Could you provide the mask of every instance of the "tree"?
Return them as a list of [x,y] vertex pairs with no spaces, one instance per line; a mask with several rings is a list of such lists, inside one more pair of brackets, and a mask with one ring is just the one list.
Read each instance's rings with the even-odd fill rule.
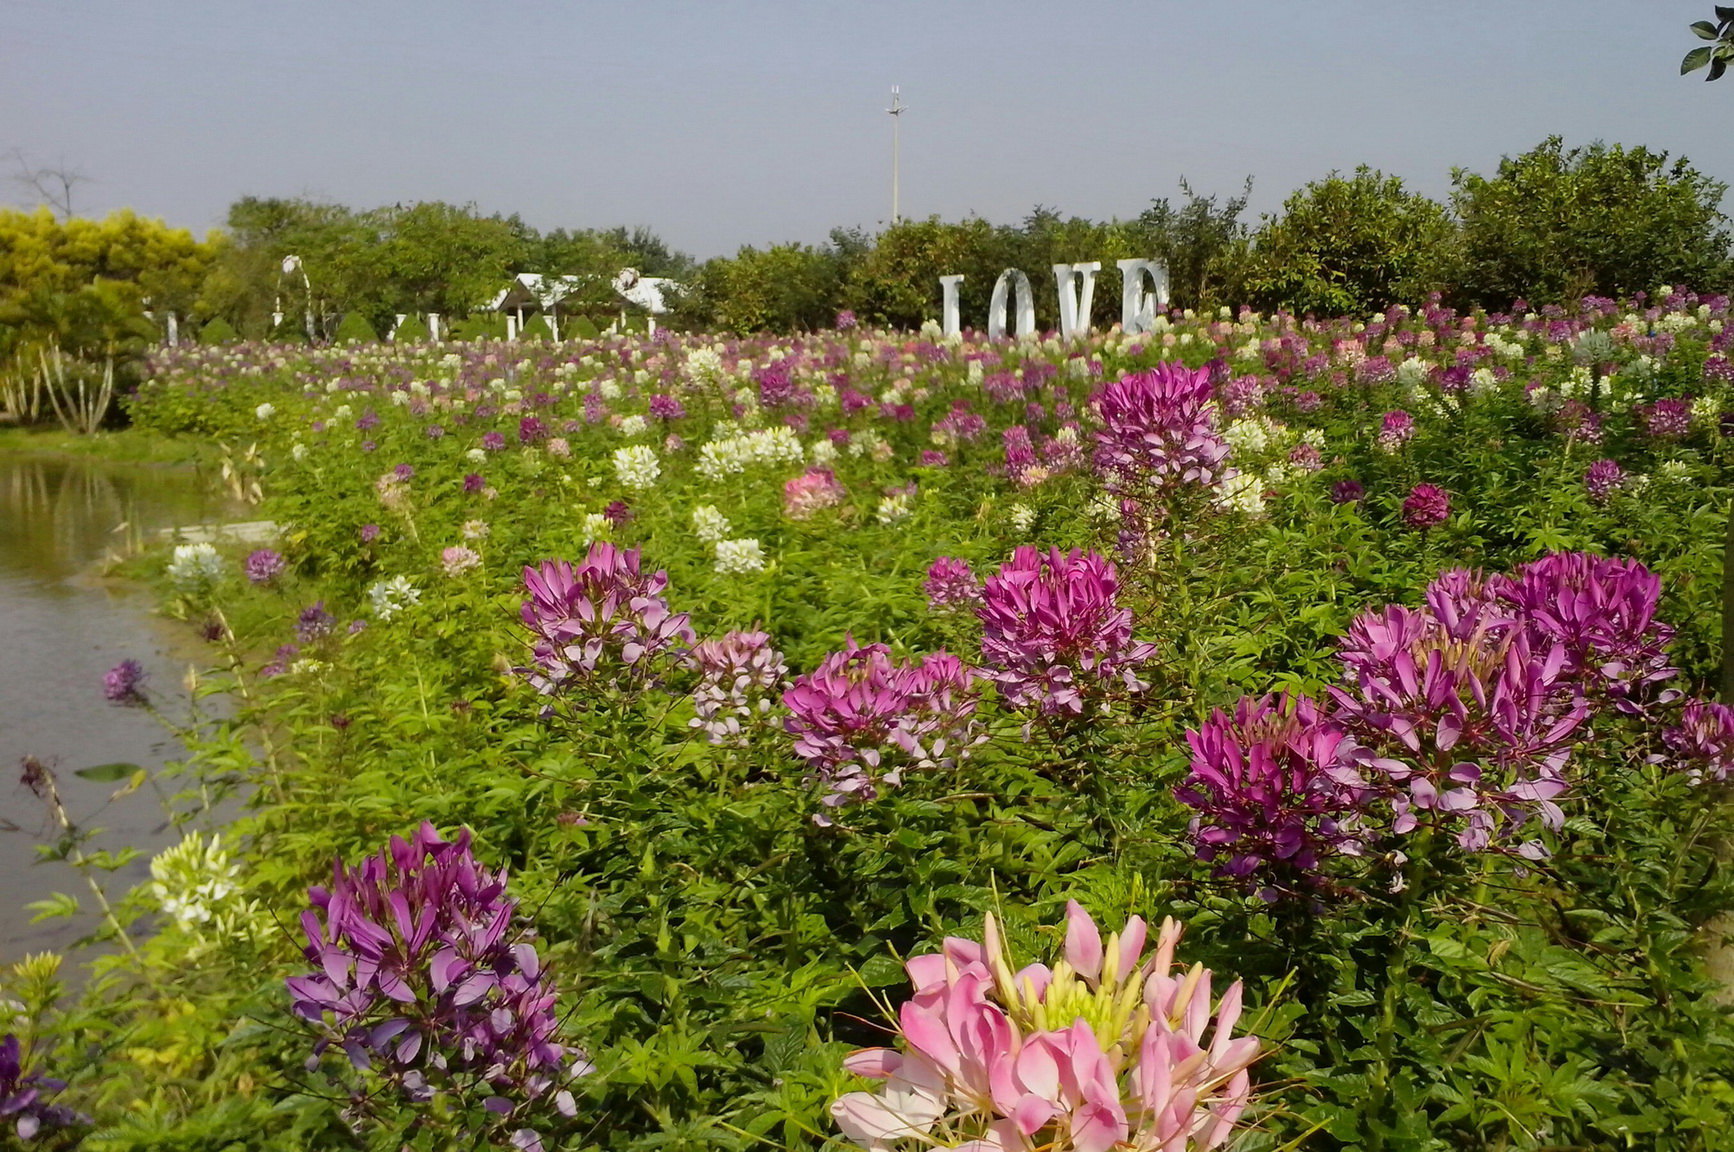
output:
[[1259,306],[1326,315],[1366,314],[1399,303],[1414,303],[1439,283],[1454,230],[1445,208],[1425,196],[1407,191],[1400,179],[1362,165],[1348,178],[1333,173],[1298,190],[1285,201],[1281,217],[1268,217],[1253,238],[1243,282],[1248,299]]
[[1670,164],[1668,153],[1599,143],[1567,150],[1556,135],[1518,158],[1503,158],[1493,178],[1454,169],[1452,201],[1461,223],[1461,243],[1453,283],[1463,302],[1503,309],[1517,298],[1560,302],[1591,293],[1615,297],[1666,283],[1707,291],[1728,287],[1731,277],[1730,235],[1720,206],[1726,186],[1696,171],[1683,156]]
[[1247,248],[1246,226],[1239,220],[1249,200],[1254,180],[1248,175],[1241,193],[1219,203],[1215,195],[1204,197],[1195,193],[1183,177],[1179,184],[1186,201],[1176,208],[1167,198],[1152,200],[1150,207],[1127,225],[1136,254],[1158,259],[1168,267],[1173,305],[1194,310],[1236,301],[1241,265]]
[[14,149],[12,153],[16,168],[13,180],[34,193],[64,220],[73,219],[73,190],[77,185],[90,182],[90,178],[85,174],[67,166],[63,160],[57,167],[36,167],[21,149]]
[[1688,52],[1682,60],[1681,75],[1709,66],[1706,81],[1719,80],[1734,59],[1734,6],[1715,5],[1714,9],[1718,22],[1698,21],[1690,26],[1699,39],[1713,42]]

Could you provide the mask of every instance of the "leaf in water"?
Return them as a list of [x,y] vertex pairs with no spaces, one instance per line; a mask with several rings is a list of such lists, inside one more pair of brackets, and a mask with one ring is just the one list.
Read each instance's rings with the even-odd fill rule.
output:
[[74,774],[78,777],[96,782],[113,782],[125,779],[137,772],[142,772],[141,766],[130,763],[118,762],[98,765],[76,770]]

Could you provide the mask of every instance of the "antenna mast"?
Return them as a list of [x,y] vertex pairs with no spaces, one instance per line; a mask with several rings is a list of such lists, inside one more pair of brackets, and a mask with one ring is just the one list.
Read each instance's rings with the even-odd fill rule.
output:
[[892,202],[891,223],[895,225],[900,222],[899,192],[900,128],[901,114],[907,109],[900,99],[900,86],[893,85],[892,90],[892,98],[891,107],[886,110],[893,119],[892,180]]

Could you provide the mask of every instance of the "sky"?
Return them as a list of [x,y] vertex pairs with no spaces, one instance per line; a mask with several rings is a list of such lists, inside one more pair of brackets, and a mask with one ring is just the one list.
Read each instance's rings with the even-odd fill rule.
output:
[[[90,177],[73,192],[81,216],[126,207],[203,233],[241,196],[312,196],[360,207],[438,199],[521,216],[539,229],[648,225],[674,246],[704,258],[770,242],[820,242],[838,225],[879,229],[891,216],[892,84],[902,87],[901,214],[1018,222],[1037,204],[1092,218],[1133,217],[1155,197],[1178,197],[1181,176],[1199,193],[1233,194],[1253,176],[1252,213],[1272,211],[1304,182],[1367,163],[1443,199],[1454,166],[1482,172],[1558,133],[1572,146],[1601,140],[1684,154],[1706,175],[1734,185],[1734,75],[1714,84],[1677,75],[1681,55],[1698,44],[1687,25],[1713,15],[1710,0],[1048,0],[859,0],[731,0],[477,3],[367,0],[0,0],[0,174],[16,172],[15,149],[36,167],[66,167]],[[0,182],[0,202],[34,202],[21,184]]]

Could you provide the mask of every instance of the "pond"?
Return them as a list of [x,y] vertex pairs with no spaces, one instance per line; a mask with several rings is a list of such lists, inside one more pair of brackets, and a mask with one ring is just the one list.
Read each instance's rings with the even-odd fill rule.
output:
[[[149,592],[101,577],[104,558],[125,553],[163,529],[228,518],[233,508],[193,469],[107,462],[98,458],[0,451],[0,824],[0,963],[17,959],[23,952],[64,948],[93,928],[92,897],[82,877],[62,862],[37,863],[36,845],[54,837],[58,827],[47,806],[21,782],[20,763],[28,755],[54,766],[69,817],[79,826],[103,829],[93,847],[137,847],[147,852],[109,879],[114,895],[148,875],[148,854],[176,839],[167,826],[160,798],[151,785],[113,801],[118,784],[80,779],[76,769],[124,761],[155,768],[182,752],[147,712],[108,705],[102,695],[103,674],[122,659],[138,659],[148,671],[146,685],[174,698],[195,644],[179,626],[151,616]],[[78,895],[82,915],[34,924],[24,905],[57,892]]]

